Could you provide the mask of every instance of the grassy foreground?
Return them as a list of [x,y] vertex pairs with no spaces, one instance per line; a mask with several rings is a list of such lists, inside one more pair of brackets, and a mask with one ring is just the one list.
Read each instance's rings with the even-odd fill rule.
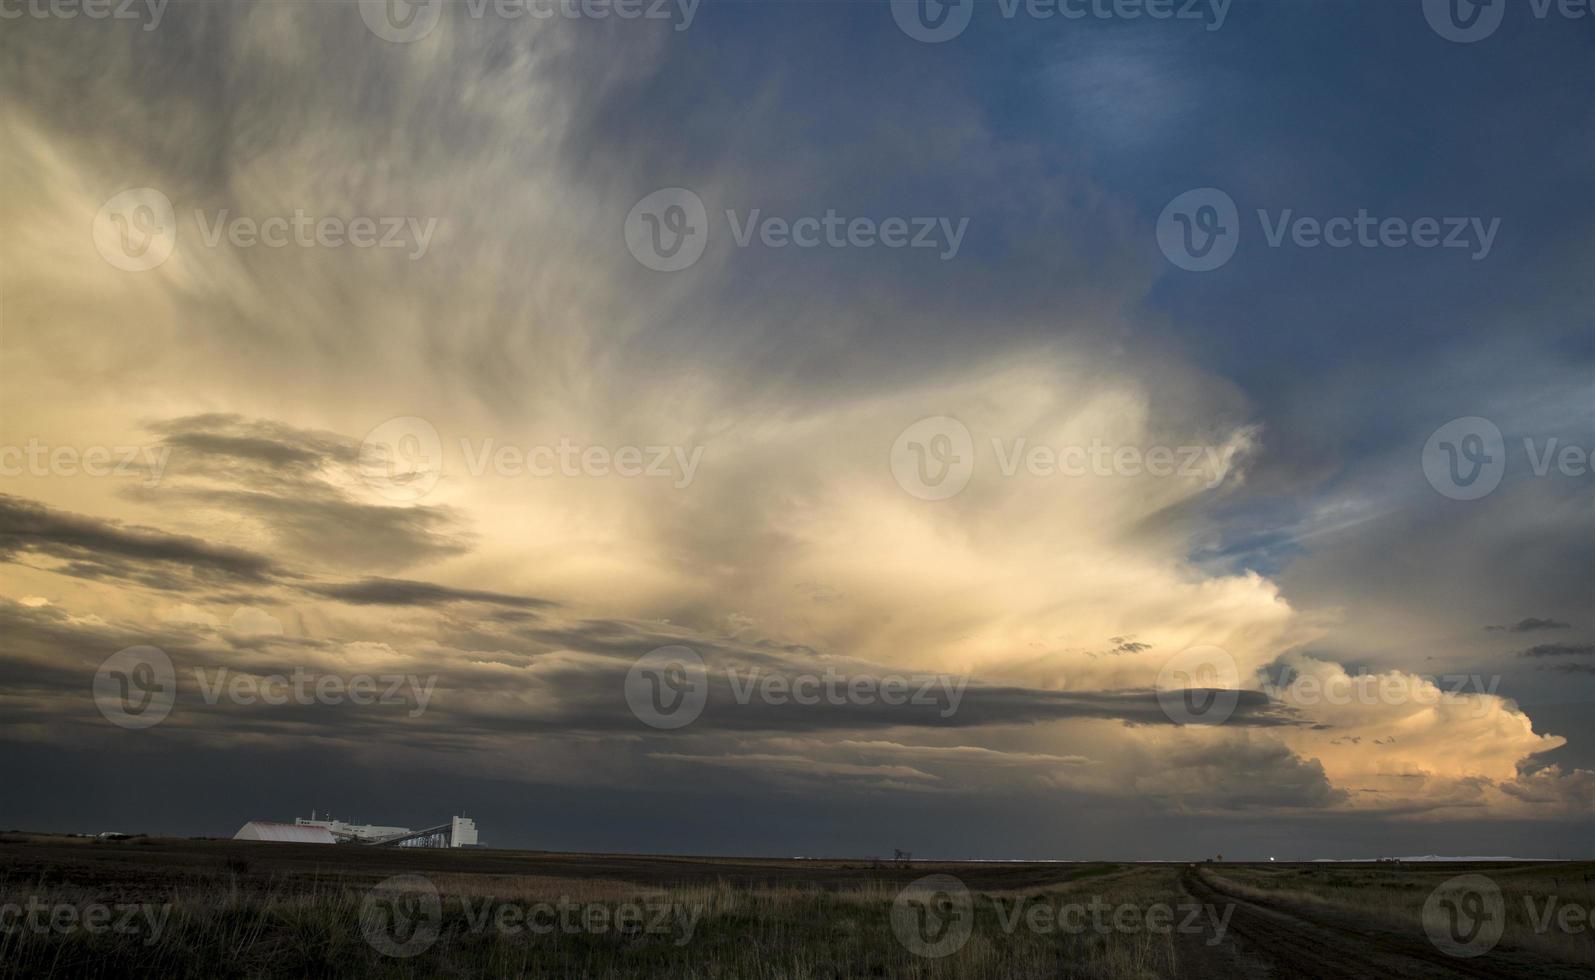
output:
[[[1108,980],[1175,977],[1174,933],[1147,929],[1141,909],[1179,901],[1174,869],[1104,865],[1050,865],[1022,873],[1017,866],[894,865],[836,862],[702,862],[615,858],[614,869],[632,880],[602,877],[603,858],[569,876],[534,864],[529,873],[504,873],[484,854],[456,855],[470,871],[448,870],[448,855],[387,855],[413,867],[339,868],[340,858],[369,860],[370,852],[219,843],[202,847],[199,860],[170,842],[73,842],[30,862],[28,841],[1,843],[0,904],[39,904],[35,926],[70,905],[71,929],[17,927],[0,932],[0,975],[23,977],[408,977],[531,976],[611,978],[829,977],[1072,977]],[[967,895],[909,889],[904,885],[951,870],[970,883]],[[88,908],[112,909],[99,929],[86,928]],[[1071,908],[1077,921],[1058,927],[1060,908]]]
[[[177,892],[164,931],[151,943],[143,936],[16,934],[0,939],[0,962],[8,975],[92,977],[141,974],[176,977],[449,976],[712,977],[1074,977],[1110,979],[1174,976],[1174,950],[1168,936],[1116,934],[1048,937],[1027,932],[1001,933],[992,904],[980,902],[974,934],[958,951],[937,960],[920,957],[899,943],[890,924],[891,890],[735,889],[694,887],[582,900],[615,910],[627,899],[661,900],[702,914],[689,940],[680,933],[554,931],[545,935],[475,928],[458,896],[444,891],[439,932],[424,950],[405,958],[374,952],[361,925],[363,892],[353,887],[311,895],[243,895],[220,889]],[[550,901],[577,898],[566,882],[538,882]],[[1119,888],[1120,895],[1149,895],[1148,882]]]
[[[1454,866],[1308,865],[965,864],[684,858],[493,851],[458,852],[171,840],[100,841],[0,834],[0,977],[301,977],[875,978],[1078,978],[1082,980],[1180,980],[1238,976],[1270,958],[1254,937],[1237,937],[1252,901],[1318,922],[1382,923],[1421,940],[1424,904],[1452,877],[1478,871],[1498,883],[1507,909],[1502,949],[1531,950],[1539,963],[1591,965],[1595,939],[1576,917],[1588,914],[1595,865]],[[1310,925],[1282,938],[1293,949],[1314,943]],[[1452,961],[1425,945],[1420,950],[1445,969]]]

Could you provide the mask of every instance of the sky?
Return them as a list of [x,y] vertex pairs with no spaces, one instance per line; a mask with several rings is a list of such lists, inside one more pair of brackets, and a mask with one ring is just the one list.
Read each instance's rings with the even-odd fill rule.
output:
[[729,2],[137,2],[114,5],[0,1],[0,828],[229,836],[246,821],[310,815],[420,828],[465,813],[488,845],[588,851],[1020,859],[1350,858],[1433,853],[1595,858],[1595,524],[1589,454],[1595,446],[1595,14],[1587,6],[1413,2]]

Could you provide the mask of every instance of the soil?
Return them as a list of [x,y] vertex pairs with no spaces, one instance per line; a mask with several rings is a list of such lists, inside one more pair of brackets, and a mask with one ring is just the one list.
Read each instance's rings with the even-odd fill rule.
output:
[[1526,951],[1499,947],[1474,959],[1450,956],[1429,943],[1425,935],[1405,932],[1369,918],[1316,909],[1310,911],[1236,894],[1192,868],[1181,875],[1180,885],[1196,902],[1235,906],[1223,942],[1208,946],[1210,937],[1182,936],[1180,956],[1182,980],[1400,980],[1515,980],[1520,977],[1553,980],[1588,980],[1595,976],[1590,970],[1548,960]]

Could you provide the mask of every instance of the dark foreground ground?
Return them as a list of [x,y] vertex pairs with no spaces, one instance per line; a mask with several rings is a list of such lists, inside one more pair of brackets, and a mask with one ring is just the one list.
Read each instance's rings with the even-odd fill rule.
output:
[[1109,980],[1172,978],[1595,978],[1595,863],[1356,865],[958,863],[650,857],[483,850],[455,851],[153,839],[115,841],[0,834],[0,977],[346,977],[1073,977]]

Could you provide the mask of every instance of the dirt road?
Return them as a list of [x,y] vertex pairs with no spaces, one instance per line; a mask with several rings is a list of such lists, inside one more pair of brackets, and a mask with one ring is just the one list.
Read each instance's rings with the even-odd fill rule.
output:
[[1223,880],[1192,869],[1181,875],[1180,885],[1195,901],[1234,908],[1222,943],[1208,944],[1215,937],[1186,937],[1180,948],[1182,980],[1493,980],[1591,980],[1591,971],[1551,961],[1527,952],[1498,947],[1482,957],[1467,959],[1450,956],[1433,946],[1423,934],[1403,931],[1372,919],[1315,908],[1310,912],[1232,892]]

